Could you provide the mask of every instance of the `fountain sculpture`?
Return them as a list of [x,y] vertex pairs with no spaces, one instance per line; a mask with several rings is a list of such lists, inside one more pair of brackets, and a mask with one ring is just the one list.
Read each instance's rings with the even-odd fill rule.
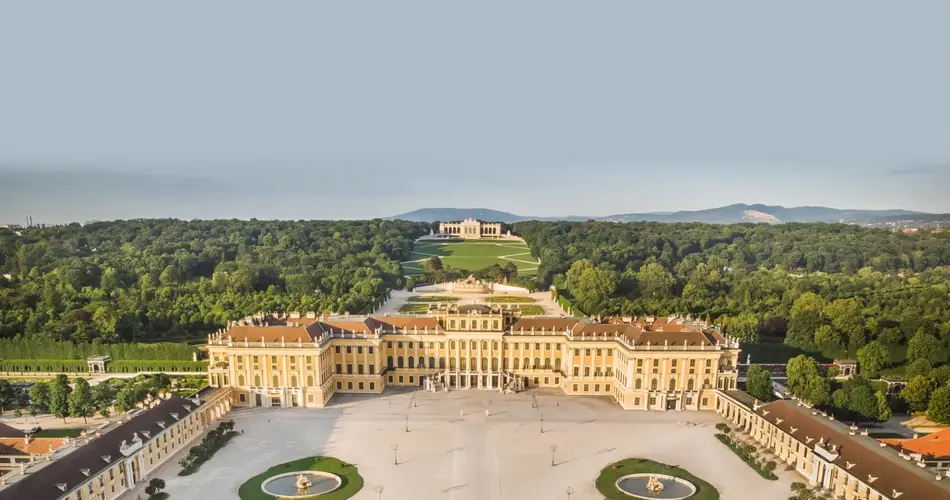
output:
[[648,481],[646,485],[646,489],[651,493],[655,495],[663,491],[665,488],[664,484],[655,476],[651,476]]
[[302,494],[306,493],[308,489],[312,486],[312,482],[303,474],[300,474],[297,478],[295,485],[297,490],[298,494]]

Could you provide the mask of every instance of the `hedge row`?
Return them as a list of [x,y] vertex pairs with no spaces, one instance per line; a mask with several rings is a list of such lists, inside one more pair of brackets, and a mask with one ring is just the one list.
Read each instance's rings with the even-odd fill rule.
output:
[[98,341],[83,343],[60,341],[37,337],[18,337],[14,338],[0,339],[0,359],[85,360],[89,357],[103,355],[109,356],[114,360],[178,360],[185,361],[193,359],[193,353],[197,352],[196,348],[187,344],[167,342],[159,343],[130,343],[104,344]]
[[580,308],[576,305],[571,302],[566,296],[561,294],[556,289],[552,291],[552,295],[558,304],[563,308],[565,312],[569,312],[573,314],[573,316],[586,316],[586,313]]
[[[107,371],[113,373],[131,373],[143,371],[182,372],[205,372],[208,367],[208,361],[132,360],[110,361],[107,366]],[[54,372],[77,373],[88,373],[88,363],[84,360],[15,359],[0,360],[0,371],[7,372]]]

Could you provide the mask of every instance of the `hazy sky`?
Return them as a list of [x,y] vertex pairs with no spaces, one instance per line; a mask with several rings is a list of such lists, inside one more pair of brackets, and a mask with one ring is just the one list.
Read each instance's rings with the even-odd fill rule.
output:
[[534,215],[584,215],[705,208],[737,202],[950,212],[950,1],[768,2],[392,2],[0,2],[0,220],[20,221],[26,213],[47,221],[169,216],[183,217],[346,218],[385,216],[423,206],[487,207]]

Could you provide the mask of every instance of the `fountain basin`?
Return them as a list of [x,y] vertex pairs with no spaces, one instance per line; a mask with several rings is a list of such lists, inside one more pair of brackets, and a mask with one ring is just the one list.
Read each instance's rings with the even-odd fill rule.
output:
[[[625,494],[633,498],[645,499],[682,500],[692,497],[697,491],[696,487],[690,482],[678,477],[668,475],[651,473],[639,473],[622,476],[615,483],[616,488]],[[652,477],[656,478],[663,484],[664,490],[655,493],[648,490],[647,485]]]
[[[296,471],[281,474],[270,477],[261,484],[261,489],[266,494],[282,498],[304,498],[326,494],[336,490],[342,485],[342,479],[335,474],[319,471]],[[305,476],[312,484],[304,491],[298,490],[296,486],[297,480],[300,475]]]

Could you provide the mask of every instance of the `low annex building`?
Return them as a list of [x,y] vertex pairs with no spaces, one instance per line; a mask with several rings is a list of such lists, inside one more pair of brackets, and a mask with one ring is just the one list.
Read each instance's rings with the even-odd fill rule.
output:
[[897,450],[901,457],[906,457],[918,463],[922,463],[927,467],[932,467],[940,471],[950,471],[950,427],[922,437],[916,435],[911,439],[889,438],[879,439],[880,442]]
[[433,390],[474,389],[517,391],[529,387],[555,387],[570,395],[599,395],[612,397],[622,408],[641,410],[684,410],[715,409],[715,389],[735,389],[737,377],[738,344],[705,324],[674,317],[631,318],[615,324],[603,323],[590,318],[546,317],[521,318],[518,309],[482,304],[436,306],[423,316],[373,316],[259,315],[233,324],[208,339],[210,385],[231,388],[235,405],[290,407],[322,407],[336,393],[380,393],[387,387],[418,386]]
[[14,470],[32,462],[43,459],[70,442],[71,438],[36,438],[28,433],[5,424],[0,423],[0,475],[6,474],[9,470]]
[[875,439],[859,434],[858,429],[833,422],[819,411],[803,406],[792,400],[783,400],[762,404],[746,393],[739,391],[719,391],[716,406],[720,415],[735,425],[738,432],[765,447],[775,460],[785,463],[806,479],[811,486],[819,488],[833,498],[851,500],[933,500],[950,498],[950,480],[942,477],[939,483],[936,474],[899,458],[893,450],[882,448]]
[[114,500],[140,482],[147,480],[149,475],[182,449],[187,449],[216,420],[225,415],[230,408],[228,390],[209,388],[189,399],[174,396],[164,400],[154,400],[149,407],[111,429],[107,428],[85,440],[78,439],[65,446],[64,454],[24,464],[0,478],[0,500]]

